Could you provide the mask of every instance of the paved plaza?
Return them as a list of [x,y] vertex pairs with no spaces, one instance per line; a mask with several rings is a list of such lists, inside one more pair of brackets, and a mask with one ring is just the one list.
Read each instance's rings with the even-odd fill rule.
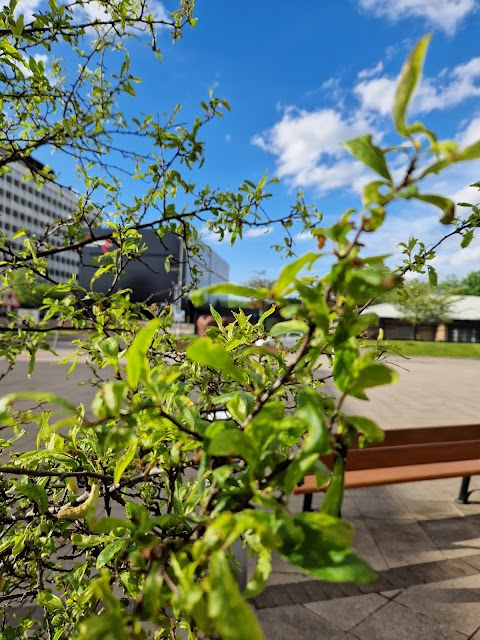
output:
[[[342,516],[355,526],[355,548],[379,574],[374,585],[337,585],[313,580],[276,557],[268,588],[252,603],[268,640],[413,640],[480,640],[480,492],[472,494],[472,504],[462,505],[452,501],[459,491],[460,479],[412,483],[347,491]],[[375,419],[386,429],[406,427],[480,423],[480,360],[416,358],[406,361],[395,359],[401,379],[397,385],[371,390],[371,403],[351,400],[343,405],[346,412],[367,415]],[[1,394],[28,389],[55,391],[75,401],[88,403],[93,394],[90,384],[78,387],[73,383],[89,378],[88,368],[82,363],[69,382],[65,380],[65,368],[54,364],[48,355],[39,359],[34,375],[28,380],[26,361],[18,363],[14,371],[0,383]],[[301,495],[291,500],[291,509],[301,511]],[[472,480],[473,488],[480,487],[479,477]],[[321,499],[318,494],[314,500],[314,508]]]

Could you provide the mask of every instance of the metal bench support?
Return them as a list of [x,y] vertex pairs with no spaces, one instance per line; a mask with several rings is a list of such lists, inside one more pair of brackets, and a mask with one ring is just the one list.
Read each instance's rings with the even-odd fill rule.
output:
[[469,497],[472,492],[473,491],[469,491],[469,487],[471,476],[464,476],[462,480],[460,492],[456,501],[463,504],[467,504],[469,501]]

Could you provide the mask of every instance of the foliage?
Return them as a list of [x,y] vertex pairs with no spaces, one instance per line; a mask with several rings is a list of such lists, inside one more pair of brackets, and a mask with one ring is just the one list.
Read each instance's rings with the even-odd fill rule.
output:
[[449,291],[453,294],[464,295],[469,295],[480,296],[480,271],[474,271],[469,273],[461,279],[453,275],[441,284],[443,290]]
[[394,303],[401,313],[403,318],[412,324],[414,328],[414,339],[417,339],[417,331],[418,325],[429,323],[435,323],[444,322],[448,319],[451,306],[453,303],[453,297],[447,292],[442,292],[432,288],[430,284],[426,282],[415,281],[410,282],[401,289],[396,291],[396,299]]
[[42,304],[45,297],[49,295],[55,298],[64,297],[52,290],[52,284],[47,282],[42,282],[39,278],[34,276],[28,269],[22,268],[13,272],[9,280],[9,285],[13,290],[17,296],[21,307],[29,309],[39,308]]
[[[61,364],[73,371],[80,357],[88,363],[96,395],[91,407],[77,406],[46,390],[12,393],[0,402],[2,463],[0,470],[0,600],[11,604],[35,601],[43,611],[40,619],[20,616],[3,626],[3,637],[89,640],[159,638],[189,637],[262,638],[261,632],[245,599],[261,592],[269,575],[273,550],[314,577],[334,581],[371,581],[375,574],[352,550],[353,526],[338,518],[343,492],[344,453],[359,431],[367,443],[380,437],[377,425],[343,411],[345,397],[368,399],[368,389],[396,381],[396,373],[375,357],[375,350],[361,350],[357,337],[373,320],[363,312],[374,297],[395,286],[401,277],[385,268],[385,256],[368,256],[363,239],[383,224],[390,201],[415,198],[441,208],[441,222],[454,225],[463,238],[475,229],[476,219],[457,221],[452,201],[437,195],[422,194],[418,185],[423,176],[480,155],[480,144],[460,151],[451,141],[440,141],[420,123],[407,124],[405,112],[419,77],[428,38],[422,40],[408,59],[396,94],[394,122],[401,139],[398,147],[380,148],[366,135],[346,144],[352,153],[378,176],[363,189],[363,208],[349,211],[331,227],[319,227],[318,213],[299,198],[288,217],[277,221],[287,229],[298,219],[315,234],[321,251],[304,255],[287,264],[273,284],[251,287],[220,284],[196,292],[192,298],[201,304],[206,294],[244,295],[256,301],[273,300],[284,320],[283,331],[302,330],[305,340],[294,355],[254,346],[270,310],[255,324],[240,310],[227,328],[213,308],[218,326],[182,350],[171,331],[171,309],[162,309],[155,318],[149,305],[131,304],[128,291],[101,294],[80,288],[73,277],[67,285],[56,284],[55,292],[75,295],[45,301],[46,318],[38,327],[2,327],[1,352],[11,364],[22,350],[29,352],[31,372],[38,348],[45,348],[46,323],[59,312],[75,328],[91,329]],[[64,6],[52,2],[30,22],[14,14],[15,1],[0,12],[3,55],[1,66],[4,167],[46,144],[74,157],[85,187],[75,217],[61,220],[38,237],[24,239],[24,249],[16,255],[8,238],[3,237],[3,275],[8,282],[19,267],[55,283],[46,260],[52,253],[81,248],[97,238],[92,221],[107,212],[105,222],[117,248],[104,255],[97,272],[118,276],[129,260],[141,260],[140,229],[148,227],[182,236],[189,257],[198,247],[197,225],[204,221],[220,235],[229,232],[234,242],[248,225],[273,224],[262,212],[269,188],[266,175],[257,185],[246,180],[235,194],[197,186],[188,171],[201,165],[205,148],[198,138],[200,128],[229,105],[212,97],[190,129],[170,119],[162,126],[150,115],[129,123],[119,105],[124,94],[135,94],[125,45],[129,38],[147,36],[156,54],[155,21],[143,3],[88,1]],[[291,513],[287,498],[307,472],[323,483],[331,476],[318,457],[333,450],[332,431],[340,433],[340,446],[322,510],[315,513]],[[139,147],[146,145],[146,153],[125,151],[126,172],[138,180],[138,193],[132,204],[124,204],[114,167],[118,140],[133,132]],[[243,593],[238,590],[232,546],[239,539],[256,558],[256,568]],[[29,52],[56,50],[60,38],[81,64],[62,68],[58,55],[51,64],[53,77]],[[404,271],[422,272],[434,250],[414,240],[406,246]],[[328,355],[339,399],[327,395],[315,379],[320,355]],[[176,39],[186,24],[193,24],[192,3],[184,0],[168,20]],[[320,279],[307,273],[329,249],[336,260],[330,272]],[[391,167],[398,169],[399,158],[408,159],[400,182],[393,181]],[[36,433],[36,449],[24,450],[25,432]],[[52,173],[33,165],[39,187]],[[100,7],[92,19],[85,8]]]

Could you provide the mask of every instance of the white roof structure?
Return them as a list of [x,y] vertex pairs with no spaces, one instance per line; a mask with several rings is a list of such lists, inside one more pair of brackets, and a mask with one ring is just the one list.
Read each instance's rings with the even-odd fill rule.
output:
[[[480,321],[480,296],[452,296],[452,304],[449,310],[448,315],[449,319],[455,321]],[[400,307],[390,303],[380,303],[382,304],[372,305],[366,309],[366,313],[375,313],[379,318],[390,319],[402,319],[403,315]]]

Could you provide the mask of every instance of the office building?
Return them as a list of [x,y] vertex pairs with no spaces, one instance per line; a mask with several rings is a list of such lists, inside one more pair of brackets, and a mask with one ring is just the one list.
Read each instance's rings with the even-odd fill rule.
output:
[[[32,179],[28,179],[31,175],[30,166],[43,166],[35,160],[30,159],[27,164],[23,162],[15,162],[9,165],[10,172],[0,174],[0,230],[12,238],[18,230],[25,228],[28,237],[41,239],[55,228],[56,222],[71,217],[77,209],[78,196],[71,190],[58,186],[53,183],[45,183],[40,189]],[[48,257],[51,276],[61,282],[68,280],[72,273],[78,273],[79,257],[75,251],[67,251]],[[57,232],[45,239],[54,247],[63,244],[62,239]],[[23,248],[24,237],[12,241],[14,251]]]

